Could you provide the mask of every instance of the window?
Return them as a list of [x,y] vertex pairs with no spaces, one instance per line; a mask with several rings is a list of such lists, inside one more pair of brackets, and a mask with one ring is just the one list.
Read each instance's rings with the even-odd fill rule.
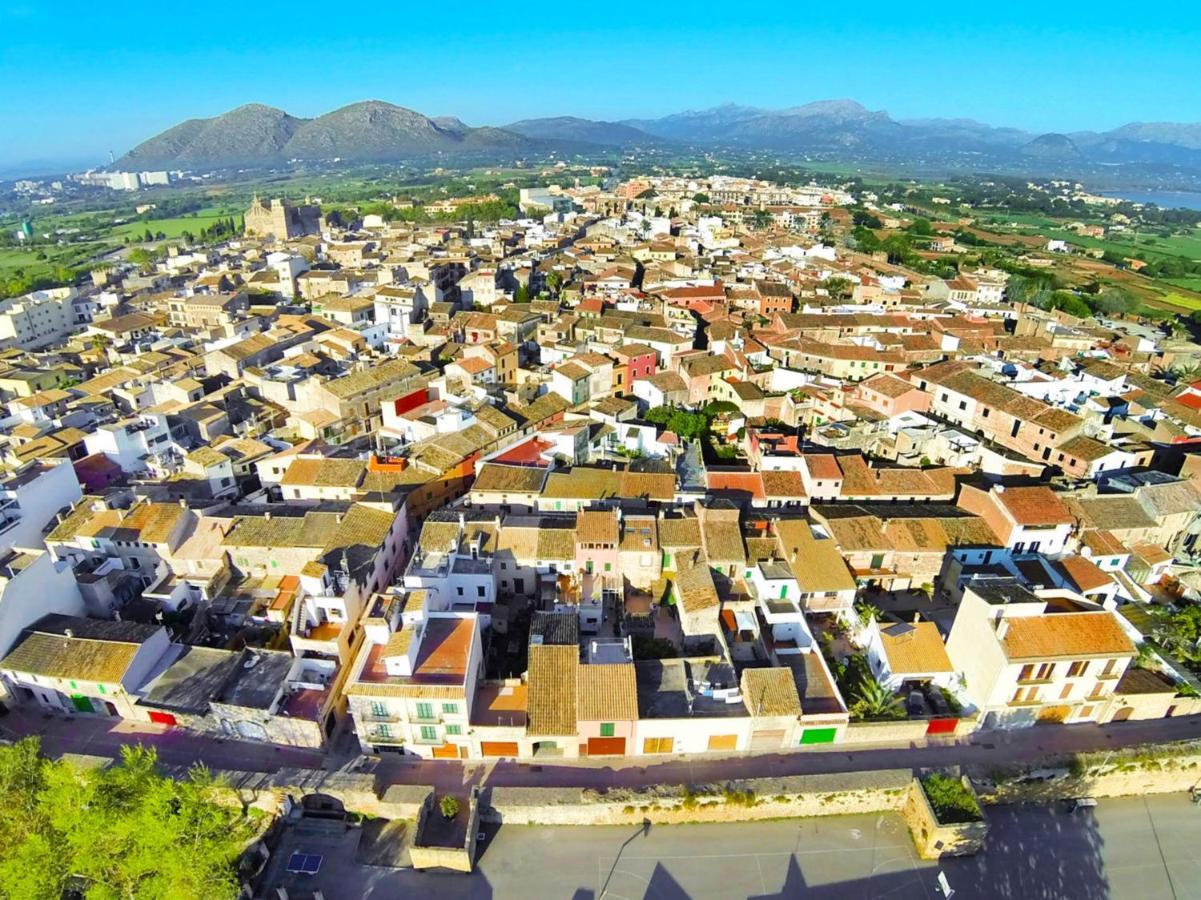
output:
[[481,585],[477,587],[477,591],[478,597],[483,598],[486,594],[486,590],[485,586]]
[[437,740],[437,732],[434,726],[425,725],[420,727],[420,736],[423,741],[433,741]]
[[432,719],[434,716],[432,704],[427,702],[418,702],[416,705],[416,713],[418,718],[423,719]]
[[464,594],[464,589],[462,586],[458,586],[460,587],[457,587],[457,595],[459,596],[463,596]]
[[1069,667],[1067,677],[1071,678],[1075,678],[1083,676],[1087,670],[1088,665],[1087,661],[1078,661],[1072,663]]
[[459,736],[463,733],[460,725],[448,725],[446,728],[446,734],[449,736]]
[[390,726],[386,724],[381,724],[376,726],[376,733],[378,737],[385,738],[390,738],[391,736]]
[[374,701],[370,703],[371,715],[378,718],[387,717],[387,707],[385,703],[377,701]]
[[457,704],[452,702],[442,704],[442,713],[452,715],[457,714]]
[[615,723],[600,723],[600,737],[613,737],[615,733]]

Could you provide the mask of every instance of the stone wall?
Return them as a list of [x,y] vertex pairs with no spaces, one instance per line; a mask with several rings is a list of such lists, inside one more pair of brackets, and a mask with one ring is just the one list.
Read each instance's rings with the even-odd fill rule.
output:
[[852,721],[845,731],[839,745],[856,744],[894,744],[902,742],[915,742],[945,738],[949,739],[970,734],[976,730],[978,722],[975,718],[966,717],[958,719],[954,732],[927,737],[928,721],[923,719],[886,721]]
[[[944,856],[972,855],[982,850],[987,836],[987,824],[983,820],[972,822],[947,824],[940,822],[918,779],[912,779],[901,812],[913,838],[919,857],[923,859],[938,859]],[[961,780],[967,789],[974,794],[971,784],[965,776]]]
[[1104,798],[1144,794],[1184,792],[1201,783],[1201,748],[1192,745],[1183,748],[1169,747],[1110,754],[1091,754],[1075,759],[1061,759],[1031,770],[995,771],[973,771],[973,779],[979,791],[981,802],[988,804],[1042,803],[1086,797]]
[[512,824],[613,825],[651,823],[718,822],[869,813],[900,809],[912,778],[910,770],[900,769],[873,772],[740,780],[723,784],[688,786],[655,786],[640,790],[612,790],[602,793],[589,790],[553,788],[487,788],[483,791],[481,817],[488,821]]

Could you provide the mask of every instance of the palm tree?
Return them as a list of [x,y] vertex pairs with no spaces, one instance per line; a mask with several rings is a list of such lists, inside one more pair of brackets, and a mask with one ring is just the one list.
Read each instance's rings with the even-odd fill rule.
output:
[[857,716],[864,719],[893,718],[901,713],[901,701],[868,673],[864,673],[854,691],[854,701],[851,706],[851,711]]

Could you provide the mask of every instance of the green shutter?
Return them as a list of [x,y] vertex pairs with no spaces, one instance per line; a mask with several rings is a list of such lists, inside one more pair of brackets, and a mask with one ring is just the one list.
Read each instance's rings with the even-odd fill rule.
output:
[[461,726],[452,724],[447,726],[446,731],[447,735],[457,736],[462,734]]
[[71,700],[75,710],[79,712],[90,713],[94,711],[92,701],[88,697],[81,695],[72,695]]
[[437,734],[435,726],[421,726],[421,739],[428,741],[432,741],[437,739]]
[[615,723],[600,723],[600,737],[613,737],[615,733]]
[[831,743],[835,741],[837,733],[837,727],[831,727],[829,728],[810,728],[803,731],[800,743],[801,745]]
[[418,718],[429,719],[434,717],[432,704],[425,702],[420,702],[416,704]]
[[454,703],[442,703],[442,712],[445,714],[450,714],[452,715],[457,713],[457,705]]

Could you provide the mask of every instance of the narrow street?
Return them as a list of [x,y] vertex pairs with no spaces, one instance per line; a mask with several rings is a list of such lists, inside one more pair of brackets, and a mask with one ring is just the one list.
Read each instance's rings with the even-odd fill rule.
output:
[[1070,752],[1103,751],[1138,745],[1201,739],[1201,716],[1106,725],[1049,726],[1004,732],[979,733],[958,742],[934,741],[890,746],[870,745],[774,754],[676,757],[655,763],[648,758],[594,759],[543,764],[502,760],[464,763],[423,761],[395,756],[358,758],[345,734],[337,744],[337,752],[327,755],[311,750],[197,736],[167,727],[96,718],[65,718],[17,710],[0,720],[0,734],[10,739],[36,733],[47,755],[86,754],[116,758],[122,746],[140,743],[155,747],[165,765],[186,767],[200,761],[213,769],[268,772],[287,767],[334,770],[353,767],[357,771],[375,775],[380,792],[390,784],[427,784],[438,787],[455,787],[470,778],[478,782],[480,767],[486,770],[483,781],[491,786],[608,788],[875,770],[888,768],[969,765],[991,767],[1018,762],[1032,762]]

